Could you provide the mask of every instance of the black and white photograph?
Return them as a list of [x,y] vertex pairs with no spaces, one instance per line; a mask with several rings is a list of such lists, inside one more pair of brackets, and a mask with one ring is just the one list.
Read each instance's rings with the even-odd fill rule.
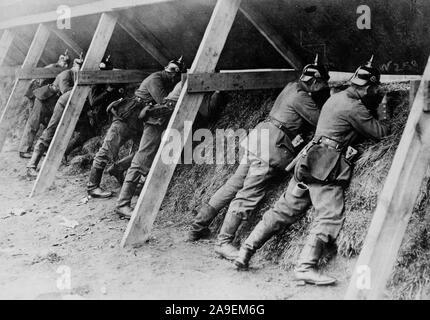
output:
[[147,304],[157,315],[150,319],[203,319],[215,317],[274,319],[270,315],[285,309],[280,302],[307,300],[430,300],[430,0],[0,0],[0,300],[151,300],[160,304]]

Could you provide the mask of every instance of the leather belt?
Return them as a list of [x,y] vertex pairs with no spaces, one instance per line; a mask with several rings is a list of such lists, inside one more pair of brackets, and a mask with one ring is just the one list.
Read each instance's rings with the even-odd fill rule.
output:
[[336,150],[341,150],[342,148],[339,142],[333,139],[324,136],[320,138],[317,143]]
[[284,132],[290,140],[291,141],[295,138],[295,134],[294,136],[284,123],[270,116],[269,115],[268,119],[271,123]]

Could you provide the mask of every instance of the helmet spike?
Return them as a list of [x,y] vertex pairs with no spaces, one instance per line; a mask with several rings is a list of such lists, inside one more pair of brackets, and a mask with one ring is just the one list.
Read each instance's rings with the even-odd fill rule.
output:
[[372,55],[368,62],[367,61],[366,67],[370,67],[368,68],[372,67],[373,59],[374,59],[374,55]]
[[315,57],[314,64],[314,65],[318,65],[319,63],[319,57],[318,52]]
[[111,56],[110,54],[109,54],[106,59],[105,61],[108,62]]
[[66,48],[64,54],[66,57],[68,54],[68,48]]

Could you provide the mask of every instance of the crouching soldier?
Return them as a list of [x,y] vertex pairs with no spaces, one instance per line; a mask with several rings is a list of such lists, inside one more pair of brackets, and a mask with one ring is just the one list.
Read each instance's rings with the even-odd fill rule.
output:
[[64,110],[73,88],[77,73],[80,69],[84,59],[81,57],[74,60],[74,65],[71,69],[64,71],[59,75],[64,74],[64,76],[60,77],[60,81],[56,84],[57,78],[52,85],[54,89],[63,94],[58,98],[48,124],[36,144],[30,160],[27,166],[27,177],[37,177],[37,167],[44,153],[49,147],[62,116]]
[[[125,91],[123,87],[118,85],[104,84],[100,84],[92,86],[76,126],[76,132],[74,136],[70,141],[65,152],[65,156],[66,156],[77,147],[85,143],[89,139],[100,134],[103,126],[107,124],[109,119],[108,114],[106,111],[106,107],[111,103],[123,97]],[[110,59],[110,55],[100,63],[99,68],[101,70],[113,70],[113,65]]]
[[180,75],[183,65],[182,58],[170,61],[164,70],[156,72],[150,75],[144,80],[136,91],[134,97],[130,99],[123,99],[111,104],[108,108],[114,115],[113,121],[106,135],[102,146],[97,153],[94,159],[90,173],[89,180],[87,184],[87,191],[90,196],[98,198],[107,198],[112,196],[112,192],[103,190],[100,185],[103,172],[108,163],[117,159],[120,148],[125,142],[138,136],[142,133],[143,127],[143,122],[139,118],[139,114],[145,107],[161,103],[174,86],[180,79]]
[[[47,125],[48,122],[53,113],[55,105],[60,96],[73,88],[74,82],[74,72],[80,69],[81,59],[75,59],[72,68],[59,73],[52,84],[42,82],[44,85],[33,90],[30,98],[34,95],[35,99],[34,104],[27,121],[20,141],[19,152],[20,157],[25,158],[29,158],[33,155],[29,152],[32,149],[34,140],[41,124]],[[61,55],[59,59],[59,66],[67,66],[69,57],[65,55]]]
[[[329,96],[328,82],[329,77],[328,72],[323,65],[319,64],[317,57],[315,62],[304,67],[299,81],[288,84],[278,96],[266,121],[259,123],[254,130],[255,135],[249,133],[249,156],[246,164],[240,164],[234,175],[214,194],[207,204],[203,204],[191,227],[188,237],[188,241],[195,241],[209,234],[209,226],[220,210],[230,202],[230,204],[220,231],[215,249],[216,253],[227,259],[233,260],[237,258],[238,250],[232,243],[238,229],[242,222],[248,218],[265,194],[269,179],[285,170],[286,166],[292,161],[300,144],[301,137],[314,131],[319,117],[321,107]],[[253,137],[260,137],[264,129],[269,133],[267,141],[261,141],[262,150],[258,150],[258,141],[253,141]],[[265,147],[268,151],[268,156],[264,154]]]
[[[371,65],[371,60],[365,65],[358,68],[350,81],[350,86],[345,90],[331,96],[322,108],[314,138],[303,150],[296,159],[294,174],[287,189],[271,209],[264,214],[262,219],[242,245],[238,257],[234,262],[237,267],[246,269],[252,256],[272,235],[295,222],[313,205],[315,210],[315,219],[307,240],[301,252],[295,271],[296,279],[307,283],[319,285],[327,285],[335,283],[336,279],[316,272],[316,267],[326,244],[335,241],[343,224],[344,198],[344,189],[349,182],[352,173],[351,162],[351,156],[356,152],[352,152],[351,144],[360,136],[367,138],[380,139],[388,135],[390,130],[385,104],[379,104],[383,97],[378,91],[380,83],[380,72]],[[379,120],[372,116],[375,107],[380,115]]]

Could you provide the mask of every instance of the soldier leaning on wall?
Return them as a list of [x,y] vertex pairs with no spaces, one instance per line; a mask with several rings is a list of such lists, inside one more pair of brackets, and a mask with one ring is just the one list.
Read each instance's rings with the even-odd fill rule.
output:
[[[49,79],[45,79],[33,80],[30,88],[25,95],[30,100],[35,100],[24,129],[21,139],[19,149],[19,156],[22,158],[30,158],[34,140],[41,123],[46,126],[52,114],[56,102],[60,95],[71,89],[70,84],[73,77],[69,70],[66,70],[58,74],[54,81],[55,85],[51,84]],[[45,66],[45,68],[67,68],[70,58],[66,53],[59,56],[58,62],[56,63]]]
[[[43,90],[49,97],[52,93],[54,95],[61,95],[56,102],[50,118],[49,123],[36,143],[30,160],[27,165],[27,177],[33,178],[37,176],[37,167],[44,153],[48,148],[51,142],[63,113],[64,109],[66,105],[77,77],[77,73],[80,69],[83,63],[83,58],[81,54],[81,57],[74,59],[73,66],[71,69],[64,71],[58,75],[53,84],[49,85],[47,90]],[[38,89],[34,92],[38,100]]]
[[[70,141],[65,152],[66,160],[69,153],[79,146],[85,143],[90,138],[100,135],[104,126],[108,124],[109,119],[106,107],[111,103],[123,97],[125,92],[124,86],[117,84],[98,84],[92,86],[77,123],[76,126],[74,135]],[[103,59],[99,66],[99,70],[113,70],[114,67],[112,63],[110,55]]]
[[90,173],[89,180],[87,184],[87,191],[90,196],[98,198],[108,198],[112,196],[112,192],[103,190],[100,186],[101,179],[105,168],[109,162],[117,160],[120,148],[130,139],[136,140],[141,135],[144,128],[143,122],[139,117],[141,110],[149,106],[161,103],[168,94],[179,81],[183,65],[182,58],[171,60],[164,70],[156,72],[150,75],[144,80],[136,91],[134,97],[129,99],[127,98],[119,100],[108,106],[108,111],[114,113],[114,119],[106,135],[102,146],[97,153],[94,159]]
[[[352,159],[351,144],[360,137],[372,138],[377,140],[389,135],[390,127],[388,121],[391,116],[391,112],[385,103],[381,103],[382,97],[380,90],[380,72],[372,66],[372,59],[364,66],[360,66],[351,79],[349,88],[331,96],[323,106],[314,137],[311,143],[304,148],[305,152],[300,153],[295,164],[294,177],[290,182],[288,187],[272,208],[264,214],[262,219],[242,245],[238,257],[234,262],[238,269],[246,269],[253,254],[270,238],[279,231],[297,221],[313,204],[315,211],[315,218],[307,240],[301,252],[295,271],[296,279],[306,283],[321,285],[327,285],[335,283],[336,279],[317,272],[316,267],[326,245],[335,242],[344,220],[343,214],[344,208],[344,189],[349,183],[352,172]],[[376,119],[372,114],[377,114]]]
[[[280,94],[276,100],[267,120],[258,124],[255,129],[256,137],[260,137],[263,130],[269,131],[268,141],[262,141],[260,150],[258,141],[251,141],[253,135],[249,134],[249,156],[246,164],[240,164],[234,175],[214,194],[207,204],[203,204],[191,227],[188,238],[189,241],[195,241],[209,234],[209,226],[221,209],[230,202],[230,204],[218,237],[218,242],[215,248],[216,253],[227,259],[234,260],[238,254],[238,249],[232,245],[236,233],[243,220],[247,220],[264,196],[268,185],[269,179],[282,172],[293,159],[302,138],[314,131],[319,117],[321,107],[330,95],[328,85],[329,74],[325,67],[319,63],[317,56],[314,63],[305,66],[298,82],[289,83]],[[268,158],[262,152],[268,146]]]

